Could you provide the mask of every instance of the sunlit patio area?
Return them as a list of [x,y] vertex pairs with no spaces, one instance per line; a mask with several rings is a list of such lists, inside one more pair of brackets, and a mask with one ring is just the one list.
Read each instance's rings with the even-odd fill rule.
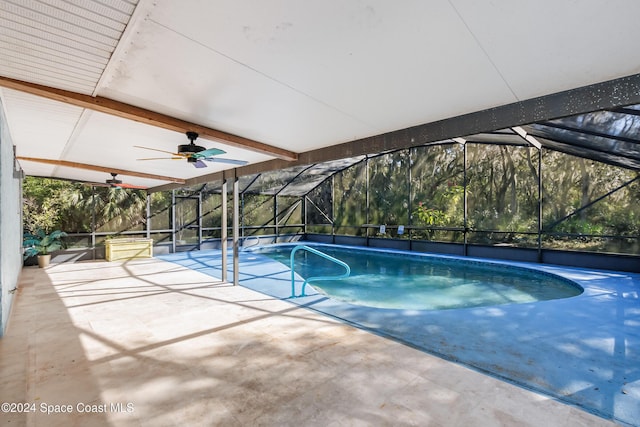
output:
[[[471,2],[467,0],[302,2],[290,0],[271,2],[136,0],[0,0],[0,417],[3,426],[455,426],[640,426],[640,56],[634,54],[640,34],[640,1]],[[296,282],[331,280],[317,257],[336,267],[358,292],[382,289],[371,306],[362,299],[340,299],[316,283],[296,296]],[[300,245],[346,247],[349,264],[317,250],[268,258],[268,248]],[[414,264],[414,257],[456,258],[444,268]],[[381,262],[361,253],[401,254]],[[454,294],[458,305],[436,305]],[[398,297],[414,305],[386,305]]]
[[3,401],[30,403],[19,412],[2,413],[7,425],[88,426],[260,425],[366,425],[479,426],[520,425],[604,426],[615,424],[577,408],[348,325],[308,309],[246,288],[217,281],[209,275],[158,259],[142,259],[125,262],[86,262],[57,264],[45,269],[24,267],[7,331],[0,343],[0,376]]

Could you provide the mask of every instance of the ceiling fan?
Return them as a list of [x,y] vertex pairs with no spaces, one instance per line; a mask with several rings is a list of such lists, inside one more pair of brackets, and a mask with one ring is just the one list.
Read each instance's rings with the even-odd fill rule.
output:
[[135,188],[139,189],[148,188],[141,185],[125,184],[119,179],[115,177],[119,175],[116,173],[111,172],[111,179],[106,179],[104,182],[110,186],[112,187],[125,188]]
[[111,173],[112,179],[105,179],[105,184],[95,183],[88,183],[92,185],[101,186],[115,188],[139,189],[145,189],[148,187],[129,184],[123,183],[122,180],[116,178],[118,173]]
[[244,165],[248,163],[247,161],[214,157],[226,153],[225,151],[216,148],[206,149],[202,146],[196,145],[194,141],[198,138],[198,133],[189,131],[185,133],[190,142],[189,144],[183,144],[178,146],[177,152],[172,152],[148,147],[136,146],[134,147],[170,154],[171,157],[150,158],[138,159],[136,160],[179,160],[186,159],[188,163],[192,164],[197,168],[203,168],[207,167],[206,162],[211,162],[224,163],[236,165]]

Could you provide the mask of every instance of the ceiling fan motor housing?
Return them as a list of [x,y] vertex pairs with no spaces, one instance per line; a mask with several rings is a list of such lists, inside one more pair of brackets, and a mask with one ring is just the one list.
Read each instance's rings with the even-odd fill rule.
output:
[[188,144],[183,144],[178,146],[178,153],[189,153],[194,154],[205,150],[205,148],[201,146],[195,145],[194,141],[199,137],[198,133],[191,131],[186,132],[187,137],[191,142]]
[[112,179],[109,179],[105,180],[105,183],[114,186],[118,184],[122,184],[122,181],[116,178],[117,174],[115,173],[111,173]]
[[178,153],[197,153],[205,150],[205,148],[201,146],[196,145],[192,142],[189,144],[183,144],[178,146]]

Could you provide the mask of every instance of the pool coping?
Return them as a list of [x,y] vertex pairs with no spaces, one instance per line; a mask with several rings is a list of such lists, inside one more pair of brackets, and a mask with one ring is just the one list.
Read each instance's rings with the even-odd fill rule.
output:
[[[451,259],[486,262],[497,265],[527,268],[559,276],[574,282],[584,289],[583,294],[564,299],[474,308],[462,308],[434,311],[373,308],[354,305],[330,299],[319,293],[303,297],[291,298],[291,271],[283,264],[247,249],[240,252],[240,284],[254,290],[330,316],[357,327],[466,366],[536,392],[542,393],[600,416],[627,425],[638,426],[640,421],[640,274],[560,266],[427,253],[423,255]],[[184,252],[158,257],[220,278],[220,250]],[[310,243],[313,247],[326,246],[401,254],[418,255],[397,250]]]

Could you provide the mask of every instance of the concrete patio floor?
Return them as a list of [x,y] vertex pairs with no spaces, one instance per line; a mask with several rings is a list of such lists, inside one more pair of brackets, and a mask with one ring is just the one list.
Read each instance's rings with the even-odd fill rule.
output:
[[[23,270],[7,332],[0,342],[0,402],[28,404],[3,406],[2,425],[21,426],[135,426],[214,425],[237,426],[255,425],[294,426],[364,425],[477,426],[606,426],[615,424],[587,412],[351,326],[296,305],[245,288],[217,282],[211,276],[154,258],[120,263],[103,261],[60,264],[44,269],[29,266]],[[4,412],[8,408],[25,412]]]

